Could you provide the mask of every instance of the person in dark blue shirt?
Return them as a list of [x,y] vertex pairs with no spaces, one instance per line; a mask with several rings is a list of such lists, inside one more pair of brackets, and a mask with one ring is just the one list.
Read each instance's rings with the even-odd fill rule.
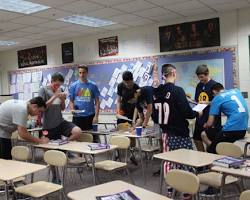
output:
[[227,120],[223,127],[221,131],[217,133],[214,140],[212,141],[209,140],[204,132],[202,137],[204,141],[208,146],[207,151],[211,153],[216,153],[216,145],[221,142],[229,142],[233,143],[237,140],[244,138],[246,131],[248,128],[248,119],[249,117],[247,104],[242,95],[240,91],[237,89],[224,90],[224,86],[217,82],[211,89],[215,96],[211,103],[211,107],[210,109],[208,121],[204,125],[204,129],[212,126],[215,120],[215,116],[219,115],[221,112],[227,116]]
[[[199,65],[196,69],[196,74],[200,82],[197,84],[195,92],[195,100],[197,103],[201,103],[210,104],[213,98],[213,95],[211,89],[212,86],[217,83],[217,82],[210,78],[209,74],[209,70],[207,66],[205,65]],[[201,133],[205,130],[203,126],[206,122],[207,122],[209,113],[210,105],[209,105],[203,110],[203,114],[202,117],[200,117],[196,118],[195,127],[193,135],[194,142],[198,151],[204,151],[204,147],[202,142]],[[221,119],[219,114],[216,118],[216,122],[213,126],[213,127],[207,130],[207,133],[211,135],[215,132],[219,131],[221,128]]]
[[[146,87],[142,87],[136,91],[134,95],[134,99],[131,99],[136,101],[136,108],[134,112],[133,122],[137,121],[136,122],[134,126],[142,126],[145,128],[147,125],[149,121],[150,117],[152,113],[152,107],[153,97],[152,99],[153,94],[153,90],[151,86],[144,86]],[[139,119],[136,121],[137,116],[139,113]],[[144,109],[146,110],[145,115],[144,113]]]
[[158,119],[158,122],[162,130],[163,147],[168,147],[170,151],[173,150],[182,148],[189,149],[193,149],[191,139],[189,135],[189,124],[187,119],[192,119],[202,114],[197,112],[193,111],[189,104],[184,91],[182,88],[175,85],[176,75],[176,69],[173,65],[169,64],[164,64],[162,67],[162,74],[165,84],[161,85],[157,88],[153,88],[153,108],[156,115]]

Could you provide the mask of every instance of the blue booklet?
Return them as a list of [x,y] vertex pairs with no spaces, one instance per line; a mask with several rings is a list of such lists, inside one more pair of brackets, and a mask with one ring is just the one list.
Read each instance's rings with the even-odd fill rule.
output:
[[218,159],[214,161],[213,160],[213,165],[218,166],[226,167],[228,168],[232,167],[234,168],[238,168],[242,165],[244,164],[245,160],[246,159],[241,159],[230,157],[224,157],[219,159]]
[[94,144],[89,144],[88,147],[92,150],[97,150],[106,149],[110,148],[110,145],[108,144],[92,143]]
[[98,196],[97,195],[96,200],[140,200],[139,198],[135,196],[135,195],[132,191],[128,190],[114,194],[103,196]]
[[59,139],[55,140],[51,140],[47,143],[49,144],[54,145],[61,145],[66,144],[70,141],[67,140]]

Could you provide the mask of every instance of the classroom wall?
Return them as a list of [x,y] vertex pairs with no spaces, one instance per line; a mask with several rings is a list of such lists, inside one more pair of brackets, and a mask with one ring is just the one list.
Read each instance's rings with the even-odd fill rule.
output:
[[[238,45],[239,70],[240,84],[240,90],[250,92],[249,59],[248,36],[250,33],[250,15],[249,17],[250,8],[238,10],[213,15],[198,16],[187,19],[181,19],[163,22],[158,24],[144,26],[103,33],[97,35],[86,37],[81,37],[60,41],[50,42],[46,44],[47,48],[47,57],[49,66],[57,66],[62,64],[61,57],[61,43],[66,42],[73,41],[74,45],[74,57],[75,63],[86,63],[97,60],[108,59],[106,58],[99,58],[98,53],[98,38],[113,36],[118,35],[119,45],[119,56],[115,56],[115,58],[126,57],[133,57],[160,54],[159,49],[159,39],[158,26],[165,25],[209,18],[216,17],[220,17],[221,41],[222,46]],[[8,94],[8,78],[7,73],[9,70],[18,69],[16,49],[8,51],[0,52],[0,64],[1,74],[0,72],[1,81],[0,94]],[[249,104],[250,106],[250,102],[248,99]],[[109,59],[113,57],[108,57]]]

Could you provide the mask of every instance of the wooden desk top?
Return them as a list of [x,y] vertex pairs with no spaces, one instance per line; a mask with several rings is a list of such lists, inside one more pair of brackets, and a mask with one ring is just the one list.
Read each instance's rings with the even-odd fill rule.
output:
[[111,132],[110,135],[117,136],[123,136],[131,138],[144,138],[157,135],[157,133],[149,133],[147,134],[143,133],[141,134],[143,135],[139,136],[134,133],[132,133],[128,131],[122,132],[124,131],[118,131],[114,132]]
[[147,190],[122,181],[114,181],[110,182],[95,186],[75,191],[68,193],[68,197],[73,200],[80,200],[85,199],[92,200],[96,200],[96,196],[110,195],[113,194],[124,191],[129,189],[130,190],[141,200],[170,200],[169,198]]
[[103,153],[112,150],[116,149],[118,147],[115,145],[110,145],[110,147],[109,149],[93,150],[89,150],[91,149],[87,146],[90,144],[94,144],[93,143],[83,142],[72,141],[66,144],[60,145],[43,144],[35,145],[34,145],[35,147],[47,149],[55,149],[68,151],[78,153],[88,154],[92,154],[93,155]]
[[217,166],[213,166],[211,169],[212,171],[221,172],[229,175],[241,177],[245,177],[250,178],[250,168],[248,167],[249,168],[244,167],[239,169],[229,168]]
[[21,161],[10,160],[0,159],[0,180],[7,181],[13,180],[13,179],[30,174],[35,172],[46,168],[47,166],[45,165],[30,163],[25,162]]
[[213,161],[222,157],[224,157],[220,155],[214,154],[192,150],[186,149],[177,149],[179,150],[169,151],[164,153],[156,154],[155,153],[154,158],[158,158],[159,159],[168,161],[172,162],[186,165],[194,167],[201,167],[210,165]]
[[112,132],[106,129],[101,130],[103,129],[97,131],[89,130],[83,130],[82,133],[88,133],[96,135],[110,135],[111,133]]

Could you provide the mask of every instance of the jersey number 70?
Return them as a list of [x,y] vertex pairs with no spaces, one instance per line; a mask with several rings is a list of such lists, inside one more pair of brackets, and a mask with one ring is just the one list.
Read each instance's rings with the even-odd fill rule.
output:
[[162,103],[155,103],[154,106],[155,108],[158,112],[158,123],[161,124],[165,124],[165,126],[168,122],[169,114],[170,109],[169,111],[169,104],[166,102]]

